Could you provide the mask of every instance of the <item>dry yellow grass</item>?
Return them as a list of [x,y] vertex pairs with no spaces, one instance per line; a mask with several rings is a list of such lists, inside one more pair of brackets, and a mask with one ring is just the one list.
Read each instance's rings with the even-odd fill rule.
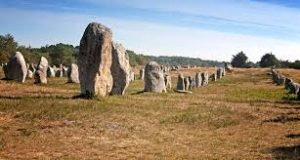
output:
[[[282,86],[277,86],[273,84],[269,75],[267,75],[268,69],[237,69],[218,82],[212,82],[209,86],[193,90],[193,94],[181,94],[170,91],[166,94],[155,94],[149,93],[135,94],[143,89],[143,82],[138,80],[131,84],[125,96],[117,96],[88,100],[71,98],[79,94],[79,84],[65,84],[66,79],[51,79],[49,85],[38,86],[29,81],[24,84],[17,84],[12,82],[0,81],[0,159],[120,159],[297,159],[300,155],[300,127],[299,102],[284,100],[285,92]],[[213,68],[201,68],[190,70],[181,70],[186,75],[193,75],[200,70],[213,70]],[[172,72],[174,87],[176,83],[177,72]],[[288,74],[290,70],[280,70]]]

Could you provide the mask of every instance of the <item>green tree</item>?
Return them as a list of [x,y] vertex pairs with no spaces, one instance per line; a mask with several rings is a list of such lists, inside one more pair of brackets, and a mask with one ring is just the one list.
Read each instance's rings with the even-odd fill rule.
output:
[[69,65],[74,62],[75,62],[76,50],[72,45],[70,45],[59,43],[60,44],[50,46],[46,49],[43,48],[43,50],[49,52],[49,56],[53,64],[57,65],[62,64]]
[[244,68],[248,68],[247,62],[248,60],[248,58],[242,50],[241,52],[240,52],[236,55],[233,56],[231,63],[233,67]]
[[280,62],[272,53],[268,53],[264,55],[261,59],[260,63],[260,67],[270,67],[274,66],[278,67],[282,66],[280,64]]
[[9,34],[7,34],[4,36],[0,35],[0,63],[3,63],[7,62],[13,53],[16,52],[17,45],[19,45],[15,41],[13,36]]

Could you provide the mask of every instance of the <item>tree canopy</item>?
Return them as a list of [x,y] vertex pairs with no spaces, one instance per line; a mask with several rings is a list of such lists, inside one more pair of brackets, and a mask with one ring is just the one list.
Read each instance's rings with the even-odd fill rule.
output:
[[271,53],[268,53],[266,54],[262,57],[260,63],[259,61],[260,67],[271,67],[273,66],[278,67],[282,66],[280,65],[280,61],[276,58],[276,56]]
[[11,56],[16,50],[18,45],[15,41],[13,36],[9,34],[7,34],[3,36],[1,34],[0,37],[0,63],[4,63],[8,61]]
[[250,67],[246,64],[248,64],[248,58],[242,50],[241,52],[240,52],[236,55],[233,56],[231,63],[233,67],[241,68],[245,68]]

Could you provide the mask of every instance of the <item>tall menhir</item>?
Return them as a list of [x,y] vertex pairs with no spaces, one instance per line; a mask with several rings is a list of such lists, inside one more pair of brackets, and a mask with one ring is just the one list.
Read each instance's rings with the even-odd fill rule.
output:
[[101,24],[95,23],[90,23],[87,27],[80,42],[80,49],[78,59],[79,77],[81,89],[81,94],[86,97],[100,96],[104,96],[108,95],[111,91],[113,84],[113,80],[111,72],[112,58],[112,31],[108,28]]

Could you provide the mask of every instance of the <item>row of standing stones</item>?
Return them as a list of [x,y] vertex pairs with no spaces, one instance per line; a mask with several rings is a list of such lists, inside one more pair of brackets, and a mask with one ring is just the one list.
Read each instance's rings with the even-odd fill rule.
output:
[[271,69],[271,73],[273,82],[277,84],[278,85],[284,85],[284,87],[288,92],[288,94],[292,94],[297,95],[297,97],[300,101],[300,84],[295,82],[290,78],[288,78],[281,74],[277,71],[276,70],[273,66]]
[[5,75],[5,79],[10,80],[15,80],[19,82],[24,83],[27,78],[30,79],[35,79],[35,83],[47,84],[48,82],[47,78],[56,77],[68,77],[68,83],[79,83],[78,72],[78,67],[76,64],[72,64],[68,67],[63,66],[62,64],[58,67],[57,68],[54,64],[52,67],[48,64],[48,60],[44,57],[41,57],[39,62],[38,65],[31,64],[27,64],[21,52],[17,52],[10,58],[9,62],[2,65],[2,69],[3,69]]
[[[132,80],[134,80],[134,73],[131,69],[129,62],[129,58],[125,48],[120,44],[112,42],[112,31],[104,25],[97,23],[90,23],[85,30],[80,42],[80,46],[77,64],[72,64],[68,67],[61,65],[59,67],[53,66],[54,67],[49,66],[47,59],[42,56],[39,63],[37,66],[32,65],[27,65],[23,56],[20,52],[16,52],[16,54],[11,57],[8,63],[3,65],[3,69],[5,74],[6,79],[16,80],[20,82],[25,82],[26,77],[30,78],[34,77],[36,83],[47,83],[47,77],[57,77],[68,76],[68,82],[76,83],[80,83],[81,92],[81,96],[89,98],[91,97],[98,96],[103,97],[107,95],[124,95],[125,91]],[[173,66],[172,68],[164,66],[160,66],[157,62],[152,61],[147,64],[144,69],[140,71],[141,78],[145,83],[143,92],[153,92],[160,93],[172,88],[171,81],[171,76],[163,73],[172,70],[177,70],[181,68],[181,66]],[[189,77],[185,77],[181,74],[178,76],[177,91],[186,91],[193,88],[207,85],[210,77],[214,81],[221,78],[226,75],[226,70],[231,71],[232,67],[228,64],[225,64],[225,68],[217,68],[215,73],[209,76],[207,72],[203,73],[197,73],[195,78]]]

